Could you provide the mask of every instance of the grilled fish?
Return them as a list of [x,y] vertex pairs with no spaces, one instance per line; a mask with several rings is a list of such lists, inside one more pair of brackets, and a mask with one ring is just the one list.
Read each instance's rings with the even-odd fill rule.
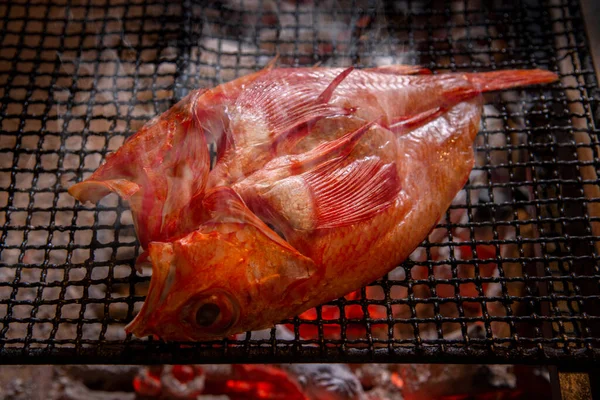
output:
[[[478,131],[483,92],[556,81],[556,74],[540,70],[515,70],[480,73],[452,73],[435,75],[420,67],[396,65],[369,69],[309,68],[268,68],[216,87],[193,92],[131,137],[86,180],[71,187],[68,192],[79,200],[97,202],[112,191],[129,201],[139,242],[145,250],[138,263],[149,262],[153,265],[149,292],[142,309],[126,329],[137,336],[154,335],[166,340],[196,341],[220,338],[246,331],[262,329],[355,290],[383,276],[406,258],[424,239],[468,179],[474,160],[473,141]],[[217,143],[217,160],[211,170],[208,142]]]

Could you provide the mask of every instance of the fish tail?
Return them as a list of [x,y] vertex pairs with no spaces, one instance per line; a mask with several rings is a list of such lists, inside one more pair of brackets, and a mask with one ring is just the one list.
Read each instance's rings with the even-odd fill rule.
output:
[[474,85],[482,92],[487,92],[525,86],[550,83],[554,82],[558,79],[558,75],[550,71],[537,69],[532,70],[507,70],[478,73],[470,73],[464,74],[465,78]]

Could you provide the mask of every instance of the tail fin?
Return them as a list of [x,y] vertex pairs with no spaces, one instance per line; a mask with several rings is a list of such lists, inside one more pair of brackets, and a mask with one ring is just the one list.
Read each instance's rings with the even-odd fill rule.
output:
[[479,73],[470,73],[464,74],[465,78],[474,85],[482,92],[486,92],[506,89],[523,86],[551,83],[557,81],[558,77],[555,73],[544,70],[537,69],[533,70],[507,70]]

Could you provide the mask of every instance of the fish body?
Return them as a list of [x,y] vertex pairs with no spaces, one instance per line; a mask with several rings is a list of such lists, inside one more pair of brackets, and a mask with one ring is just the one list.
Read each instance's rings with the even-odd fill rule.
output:
[[[147,258],[152,264],[152,278],[146,302],[127,330],[138,336],[153,334],[165,340],[202,340],[219,338],[245,331],[262,329],[353,291],[383,276],[406,258],[427,235],[467,180],[474,161],[473,142],[478,130],[482,106],[482,92],[524,85],[553,82],[557,75],[543,70],[434,75],[416,66],[389,66],[371,69],[305,68],[285,69],[269,68],[208,90],[196,90],[129,139],[86,180],[71,187],[69,192],[81,201],[96,201],[112,191],[129,200],[138,237],[145,252],[139,263]],[[217,143],[217,161],[211,170],[207,142]]]

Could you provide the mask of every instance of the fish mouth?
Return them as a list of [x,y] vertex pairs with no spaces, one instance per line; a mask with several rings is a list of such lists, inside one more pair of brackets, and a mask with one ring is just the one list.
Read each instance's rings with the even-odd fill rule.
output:
[[139,312],[131,322],[125,327],[125,331],[134,335],[140,338],[152,334],[156,334],[155,330],[158,320],[153,317],[154,311],[163,303],[168,292],[174,280],[175,271],[174,258],[174,251],[172,243],[151,242],[148,247],[149,257],[152,267],[152,274],[147,296]]

